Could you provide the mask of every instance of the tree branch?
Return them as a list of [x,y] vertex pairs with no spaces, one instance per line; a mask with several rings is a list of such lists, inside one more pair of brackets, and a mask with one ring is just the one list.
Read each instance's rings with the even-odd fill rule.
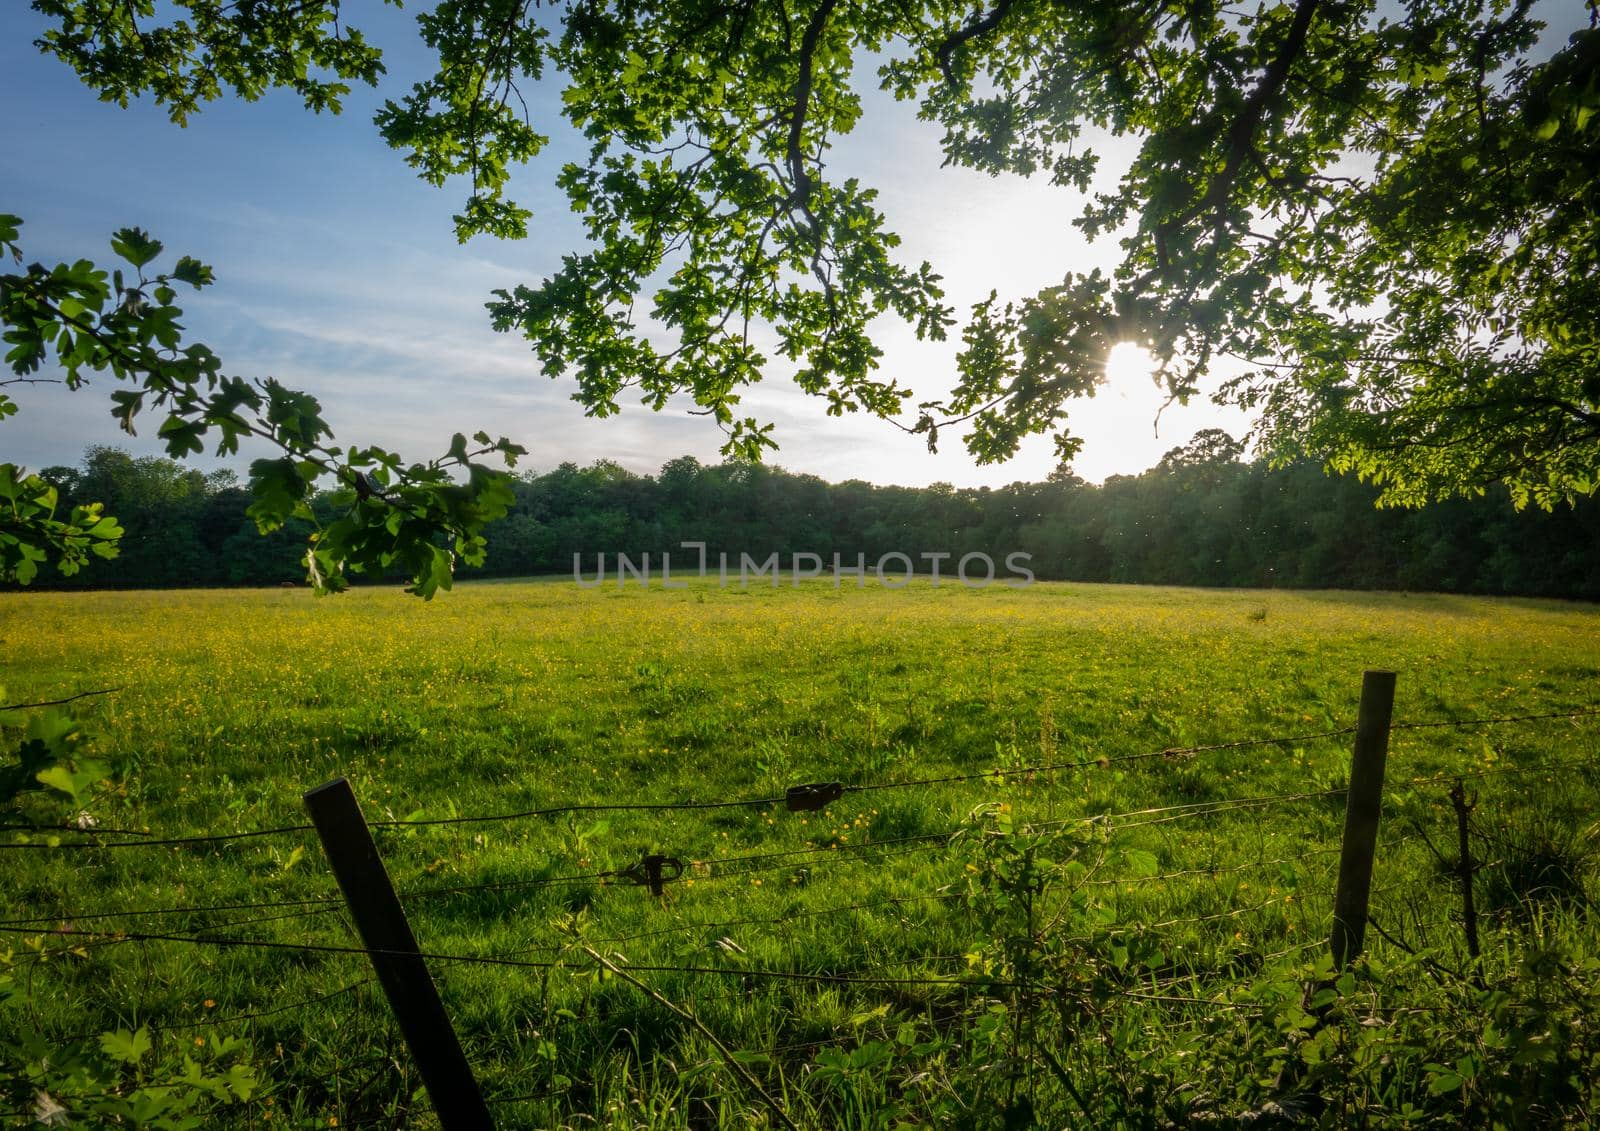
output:
[[995,7],[987,14],[976,19],[947,36],[935,50],[935,57],[947,84],[952,88],[957,85],[952,68],[952,59],[955,51],[963,45],[996,29],[1014,6],[1016,0],[999,0]]
[[1281,94],[1292,65],[1303,52],[1312,20],[1322,0],[1298,0],[1289,32],[1282,46],[1270,62],[1261,80],[1247,99],[1242,112],[1228,131],[1228,153],[1223,169],[1208,189],[1202,210],[1221,206],[1237,178],[1241,164],[1252,152],[1256,133],[1268,110]]
[[792,201],[803,206],[811,193],[812,181],[804,166],[803,132],[814,84],[815,58],[827,20],[836,6],[838,0],[824,0],[813,15],[803,35],[800,50],[800,71],[797,83],[786,148],[788,165],[793,184],[791,195]]
[[[1238,178],[1242,166],[1254,153],[1255,135],[1268,111],[1281,95],[1293,64],[1303,52],[1313,17],[1323,0],[1298,0],[1288,34],[1227,132],[1227,147],[1223,167],[1210,182],[1203,196],[1177,215],[1156,225],[1153,233],[1159,250],[1168,242],[1167,237],[1190,220],[1210,212],[1217,213],[1214,229],[1222,230],[1222,210]],[[1212,257],[1217,253],[1215,241],[1212,246]]]
[[22,703],[0,706],[0,711],[13,711],[60,705],[66,704],[83,698],[114,693],[120,691],[121,687],[111,688],[87,691],[59,699],[27,703]]

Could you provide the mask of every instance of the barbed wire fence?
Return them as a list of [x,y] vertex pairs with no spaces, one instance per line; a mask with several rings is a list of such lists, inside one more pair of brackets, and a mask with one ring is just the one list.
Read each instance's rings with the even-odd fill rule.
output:
[[[734,799],[581,803],[476,815],[366,821],[343,778],[309,793],[312,822],[224,833],[166,836],[123,830],[26,825],[23,838],[0,844],[0,850],[65,851],[181,849],[318,833],[344,894],[288,899],[91,910],[0,919],[0,933],[52,941],[20,962],[42,965],[58,955],[144,942],[217,949],[275,950],[366,959],[374,972],[336,988],[263,1009],[165,1025],[157,1032],[240,1024],[332,1001],[376,983],[384,988],[444,1127],[493,1126],[490,1108],[559,1098],[563,1090],[484,1098],[439,1001],[428,965],[593,973],[606,969],[681,1014],[723,1047],[686,1006],[668,1000],[643,978],[668,975],[816,985],[894,987],[969,994],[1019,988],[992,977],[931,969],[965,961],[965,954],[910,955],[867,966],[816,971],[702,963],[634,963],[612,948],[679,933],[722,932],[961,900],[967,892],[953,884],[931,891],[763,916],[691,921],[627,934],[587,937],[491,953],[442,952],[420,947],[412,935],[402,905],[474,893],[631,886],[661,897],[668,885],[710,883],[768,872],[870,863],[948,848],[967,826],[919,834],[757,853],[690,859],[647,850],[637,863],[604,871],[394,890],[372,839],[372,830],[496,824],[615,813],[700,813],[737,809],[815,813],[848,796],[969,784],[1027,785],[1056,775],[1140,762],[1185,762],[1206,754],[1272,746],[1286,747],[1350,736],[1362,737],[1358,726],[1115,755],[1007,766],[977,772],[865,783],[805,782],[778,794]],[[1354,768],[1349,785],[1319,790],[1240,796],[1020,823],[1035,832],[1079,826],[1110,836],[1125,830],[1345,798],[1347,807],[1346,843],[1222,866],[1169,868],[1128,877],[1087,875],[1081,886],[1155,885],[1227,877],[1349,854],[1351,794],[1360,787]],[[1600,707],[1569,711],[1381,723],[1384,750],[1393,732],[1447,728],[1464,729],[1600,717]],[[1595,770],[1595,758],[1577,758],[1402,779],[1406,790],[1443,785],[1461,791],[1466,780]],[[290,941],[239,933],[270,923],[316,920],[338,916],[350,942]],[[1287,895],[1208,914],[1138,922],[1142,932],[1236,919],[1288,903]],[[1368,911],[1373,846],[1364,849],[1367,884],[1360,897],[1360,929],[1370,922],[1387,943],[1415,953],[1415,947]],[[1140,989],[1119,990],[1130,999],[1217,1008],[1220,998]],[[1335,894],[1333,950],[1345,962],[1351,957],[1350,918],[1341,890]],[[1467,894],[1465,922],[1473,922],[1470,877],[1475,867],[1464,832],[1455,861]],[[321,790],[346,799],[341,816],[319,816],[313,798]],[[1287,958],[1329,943],[1318,938],[1259,957],[1262,962]],[[761,1096],[762,1086],[730,1054],[727,1065]],[[1420,838],[1442,863],[1447,858],[1420,830],[1396,844]],[[1381,767],[1369,800],[1380,804],[1384,778]],[[1448,926],[1451,920],[1418,921],[1411,928]],[[153,930],[130,926],[133,921],[158,920]],[[788,1116],[766,1096],[780,1124]]]

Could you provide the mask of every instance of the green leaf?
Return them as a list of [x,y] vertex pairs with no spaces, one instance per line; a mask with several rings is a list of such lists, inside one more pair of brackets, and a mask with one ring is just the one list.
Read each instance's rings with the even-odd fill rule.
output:
[[1436,1096],[1440,1096],[1459,1091],[1462,1086],[1462,1079],[1453,1072],[1443,1071],[1429,1074],[1428,1087],[1430,1093]]
[[124,228],[119,230],[112,236],[111,245],[115,253],[137,268],[142,267],[159,255],[163,248],[161,243],[140,228]]
[[116,1061],[126,1064],[136,1064],[151,1051],[152,1043],[148,1029],[142,1026],[136,1030],[119,1029],[114,1032],[102,1033],[99,1039],[102,1051]]
[[173,280],[189,284],[198,290],[215,282],[215,276],[212,268],[189,256],[182,256],[169,275]]
[[1156,875],[1160,869],[1160,861],[1156,854],[1142,849],[1124,849],[1121,854],[1123,865],[1130,875],[1136,877],[1145,877]]

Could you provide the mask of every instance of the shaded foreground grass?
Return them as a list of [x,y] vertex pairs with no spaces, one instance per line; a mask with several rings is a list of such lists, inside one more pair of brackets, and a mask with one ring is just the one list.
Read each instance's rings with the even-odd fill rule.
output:
[[[765,1116],[701,1031],[624,981],[598,975],[582,944],[644,971],[638,976],[716,1033],[805,1121],[863,1127],[976,1047],[973,987],[947,983],[993,970],[992,929],[965,894],[981,869],[969,815],[991,803],[1015,826],[1189,805],[1201,808],[1117,819],[1081,844],[1071,923],[1137,951],[1109,1024],[1224,1044],[1216,1003],[1272,965],[1314,953],[1327,934],[1349,737],[1303,738],[1352,725],[1363,667],[1398,670],[1397,720],[1429,721],[1579,710],[1600,704],[1600,611],[1588,606],[1405,595],[1209,591],[1047,584],[1022,589],[909,588],[598,589],[543,582],[466,585],[430,605],[382,588],[319,602],[303,591],[0,595],[7,701],[41,700],[105,685],[122,691],[77,705],[101,752],[120,765],[122,789],[92,806],[100,823],[173,838],[303,824],[302,790],[347,774],[373,823],[580,805],[774,797],[798,782],[886,783],[980,774],[976,780],[849,794],[822,812],[791,814],[779,806],[698,811],[580,813],[499,822],[377,828],[378,841],[425,951],[555,964],[529,967],[435,963],[445,1002],[505,1125],[730,1126]],[[88,938],[83,954],[30,965],[30,993],[0,1006],[0,1029],[64,1037],[143,1023],[179,1042],[214,1029],[246,1037],[274,1086],[234,1116],[239,1125],[432,1125],[425,1101],[360,954]],[[1398,731],[1377,871],[1375,958],[1403,962],[1417,949],[1454,963],[1461,945],[1453,892],[1433,849],[1451,844],[1446,786],[1437,775],[1478,774],[1484,827],[1550,826],[1550,840],[1582,840],[1596,796],[1596,720],[1554,719]],[[326,899],[337,894],[313,835],[301,831],[261,839],[157,848],[5,849],[0,918],[93,931],[212,936],[355,946],[339,903],[130,916],[128,911]],[[1592,856],[1581,855],[1566,898],[1486,923],[1488,967],[1512,970],[1529,942],[1591,937]],[[669,852],[689,865],[662,898],[596,876],[632,865],[644,851]],[[1137,760],[1128,755],[1278,735],[1284,742]],[[1082,762],[1082,768],[995,776],[991,770]],[[1239,809],[1204,805],[1251,797],[1292,798]],[[767,978],[764,971],[851,979]]]

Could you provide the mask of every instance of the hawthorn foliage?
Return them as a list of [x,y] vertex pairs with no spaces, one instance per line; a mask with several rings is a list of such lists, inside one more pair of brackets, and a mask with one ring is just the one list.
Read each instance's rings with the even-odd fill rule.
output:
[[[210,440],[218,454],[234,454],[245,436],[263,441],[279,454],[250,464],[248,513],[263,534],[297,517],[315,524],[304,561],[319,594],[344,589],[349,572],[403,570],[412,580],[412,591],[426,598],[451,584],[455,562],[482,563],[485,544],[481,531],[488,522],[505,514],[513,498],[507,475],[481,461],[491,455],[513,465],[523,448],[480,432],[471,441],[457,433],[444,455],[426,463],[407,463],[397,454],[378,447],[337,446],[316,399],[270,378],[251,380],[226,374],[217,355],[201,342],[184,343],[177,287],[199,290],[214,282],[213,269],[186,255],[165,271],[147,273],[165,249],[140,229],[127,228],[112,236],[111,250],[126,265],[107,271],[86,260],[0,274],[0,318],[13,380],[58,379],[74,390],[99,373],[111,375],[113,414],[130,435],[143,415],[159,416],[158,434],[174,458],[202,452]],[[0,578],[27,584],[47,560],[70,576],[93,556],[114,557],[122,529],[94,503],[75,506],[66,518],[57,517],[58,489],[10,463],[0,465]],[[20,219],[0,214],[0,253],[21,263]],[[309,505],[318,482],[337,489],[335,518],[320,523]],[[0,393],[0,416],[15,415],[15,403]],[[50,362],[61,378],[34,378]]]
[[[383,103],[375,126],[426,181],[470,183],[457,235],[525,236],[532,216],[507,194],[512,170],[539,155],[556,126],[578,131],[589,149],[556,175],[590,237],[551,277],[496,293],[488,308],[496,328],[526,334],[545,374],[570,379],[589,413],[606,417],[632,396],[657,409],[682,396],[724,428],[728,455],[755,458],[775,444],[770,423],[740,413],[740,393],[779,363],[756,345],[768,331],[799,385],[835,413],[868,411],[936,444],[954,427],[978,461],[1006,460],[1028,435],[1051,434],[1064,461],[1078,450],[1067,407],[1100,384],[1109,348],[1130,340],[1151,350],[1175,399],[1196,396],[1207,373],[1232,373],[1219,395],[1258,414],[1257,447],[1279,463],[1309,457],[1379,484],[1383,503],[1413,505],[1506,483],[1520,505],[1556,506],[1600,486],[1600,178],[1600,12],[1595,1],[1546,10],[1527,0],[1293,0],[1236,7],[1186,0],[992,0],[653,2],[443,0],[416,13],[417,31],[438,67]],[[37,43],[112,102],[151,94],[181,123],[208,99],[288,87],[311,109],[337,111],[352,82],[380,83],[383,61],[335,0],[33,0],[47,24]],[[1078,205],[1072,224],[1121,248],[1114,270],[1073,273],[1036,295],[1006,303],[995,293],[958,320],[932,264],[905,264],[871,185],[828,174],[827,152],[884,95],[911,102],[941,130],[950,164],[1046,178]],[[960,327],[953,387],[925,402],[880,369],[879,319],[893,317],[934,339]],[[1137,153],[1112,187],[1097,180],[1097,144],[1129,137]],[[536,83],[560,84],[563,123],[534,121],[526,96]]]

